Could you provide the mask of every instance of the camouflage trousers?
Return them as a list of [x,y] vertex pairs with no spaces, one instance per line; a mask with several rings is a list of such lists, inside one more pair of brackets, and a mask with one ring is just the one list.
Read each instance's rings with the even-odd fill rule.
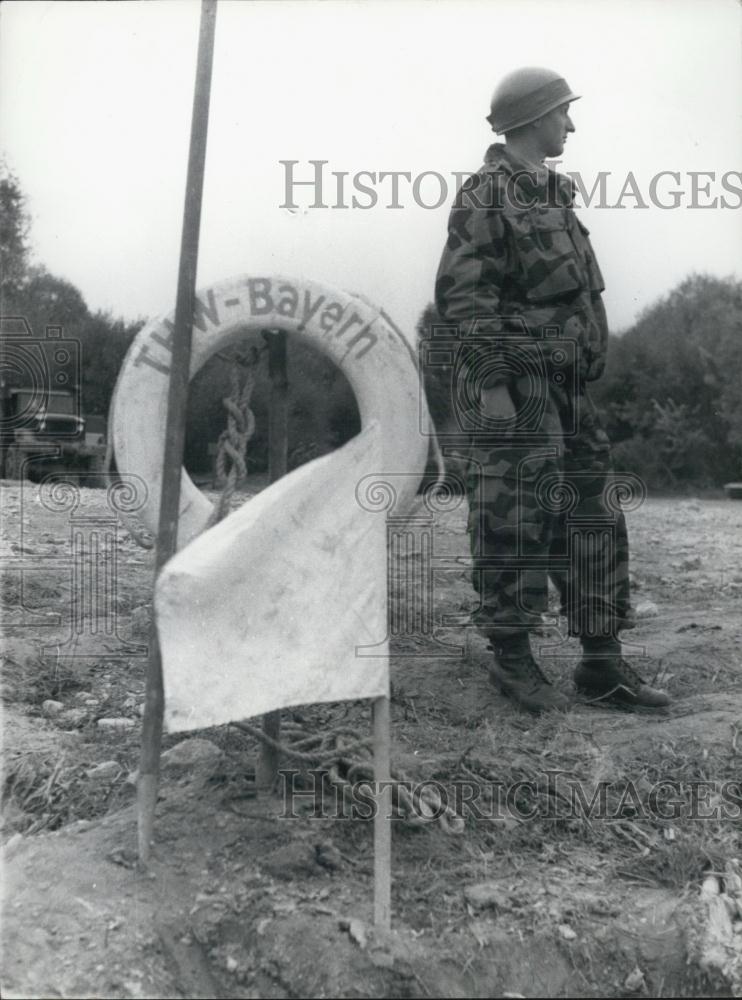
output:
[[584,392],[575,396],[552,385],[545,393],[537,428],[518,428],[498,436],[473,434],[469,456],[467,486],[474,587],[480,596],[480,605],[472,620],[489,638],[501,637],[542,624],[541,615],[548,607],[548,577],[555,584],[571,635],[583,637],[615,636],[621,628],[633,627],[628,572],[629,553],[625,519],[619,500],[621,484],[616,481],[611,462],[610,444],[594,404]]

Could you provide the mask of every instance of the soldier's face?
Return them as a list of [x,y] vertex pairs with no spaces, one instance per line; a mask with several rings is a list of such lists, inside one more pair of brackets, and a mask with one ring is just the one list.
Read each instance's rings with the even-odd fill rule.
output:
[[569,104],[565,103],[542,117],[539,122],[539,131],[544,157],[555,157],[561,155],[568,133],[576,131],[569,115]]

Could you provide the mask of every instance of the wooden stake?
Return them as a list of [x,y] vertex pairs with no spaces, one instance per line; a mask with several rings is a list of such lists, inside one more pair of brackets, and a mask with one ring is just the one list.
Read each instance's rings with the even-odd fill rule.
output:
[[[288,448],[288,407],[287,336],[284,331],[264,331],[264,336],[268,345],[268,365],[271,388],[269,408],[269,478],[271,483],[283,477],[287,470]],[[279,753],[272,747],[261,743],[256,775],[257,787],[263,789],[272,788],[278,775]],[[274,740],[280,740],[280,711],[266,713],[263,718],[263,731]]]
[[[216,0],[202,0],[199,39],[178,279],[169,386],[162,482],[155,566],[155,577],[177,549],[177,536],[191,349],[201,211],[216,14]],[[149,859],[157,795],[164,703],[162,668],[154,621],[150,636],[138,787],[138,848],[140,864],[145,865]]]
[[374,819],[374,922],[377,930],[389,931],[391,922],[391,797],[390,754],[390,702],[387,696],[376,698],[373,707],[374,774],[376,786],[376,811]]

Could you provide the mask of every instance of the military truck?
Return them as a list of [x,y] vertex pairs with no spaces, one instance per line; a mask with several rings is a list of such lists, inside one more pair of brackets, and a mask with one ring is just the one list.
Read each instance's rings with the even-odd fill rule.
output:
[[101,416],[82,416],[79,412],[77,396],[72,389],[61,389],[36,392],[31,388],[11,388],[5,390],[4,406],[6,434],[2,475],[7,479],[40,479],[48,471],[57,471],[94,474],[103,471],[106,452],[106,418]]

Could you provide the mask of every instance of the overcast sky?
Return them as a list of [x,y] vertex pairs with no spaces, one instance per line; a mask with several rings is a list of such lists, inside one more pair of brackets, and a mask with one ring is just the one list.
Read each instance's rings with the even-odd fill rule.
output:
[[[742,250],[740,174],[723,184],[723,175],[742,169],[740,7],[736,0],[526,0],[342,2],[243,2],[220,0],[218,16],[198,286],[242,273],[283,272],[358,291],[381,304],[408,331],[431,296],[457,171],[476,170],[493,135],[484,119],[497,78],[521,64],[558,68],[582,99],[572,107],[577,132],[568,141],[560,169],[579,172],[590,189],[600,171],[608,171],[606,202],[614,206],[631,170],[647,208],[626,194],[620,208],[583,207],[607,285],[606,303],[613,330],[629,326],[639,310],[693,271],[739,275]],[[174,303],[200,4],[187,0],[143,3],[8,2],[0,7],[0,123],[3,153],[29,197],[36,259],[80,289],[89,305],[131,319],[170,310]],[[353,176],[360,171],[438,172],[448,187],[446,202],[434,210],[415,203],[411,184],[401,178],[397,209],[390,208],[391,181],[376,182],[376,207],[287,210],[284,160],[298,160],[296,178],[311,179],[310,160],[325,160],[325,204],[337,203],[334,171],[348,172],[344,200],[350,206]],[[680,172],[680,184],[665,176],[655,192],[667,205],[679,190],[677,209],[661,209],[650,201],[650,180],[659,170]],[[418,189],[419,199],[431,205],[440,198],[441,184],[431,175]],[[693,208],[692,171],[708,171],[694,202],[714,208]],[[313,192],[298,188],[295,203],[310,206]]]

